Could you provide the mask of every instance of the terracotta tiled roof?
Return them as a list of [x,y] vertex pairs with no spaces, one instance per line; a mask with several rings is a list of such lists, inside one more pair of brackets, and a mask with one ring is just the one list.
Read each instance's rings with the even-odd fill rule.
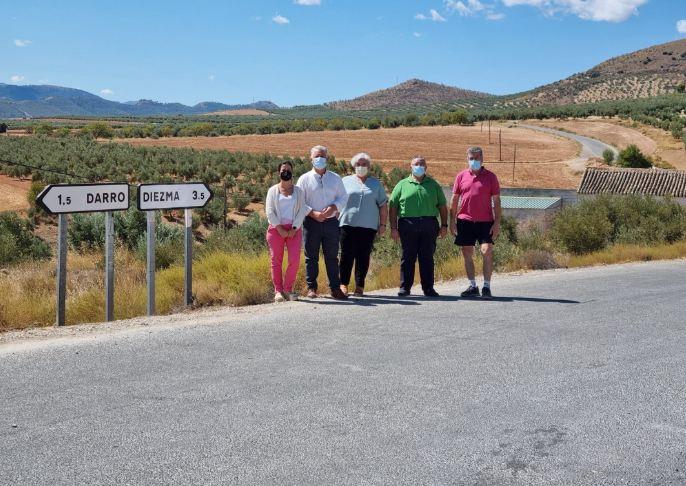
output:
[[686,197],[686,171],[659,169],[607,168],[591,168],[586,169],[578,190],[578,194],[614,194],[621,195],[636,194],[660,196]]

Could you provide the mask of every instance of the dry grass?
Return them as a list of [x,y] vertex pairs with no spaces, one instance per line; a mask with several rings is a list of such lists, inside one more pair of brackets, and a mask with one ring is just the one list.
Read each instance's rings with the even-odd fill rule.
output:
[[205,116],[211,115],[226,116],[269,116],[272,114],[263,110],[246,108],[246,109],[223,110],[202,114]]
[[623,245],[616,245],[610,248],[597,252],[585,255],[573,256],[569,256],[566,262],[565,266],[570,267],[581,267],[642,261],[664,260],[686,258],[686,242],[682,241],[674,244],[666,244],[655,246]]
[[26,179],[21,179],[11,178],[4,175],[0,175],[0,211],[12,211],[23,212],[29,209],[29,204],[27,198],[27,194],[31,185],[31,181]]
[[[325,144],[337,158],[349,159],[358,152],[367,151],[387,172],[396,167],[406,168],[412,155],[421,154],[428,158],[430,173],[442,183],[452,183],[457,171],[464,167],[466,149],[473,144],[484,147],[488,167],[496,172],[503,183],[516,186],[565,188],[575,188],[579,181],[579,175],[572,172],[564,162],[577,156],[578,144],[565,138],[503,124],[493,124],[490,144],[486,126],[477,125],[472,127],[454,126],[419,127],[402,127],[391,129],[342,131],[330,131],[220,137],[186,137],[151,139],[122,139],[117,141],[134,145],[155,146],[190,147],[200,149],[239,151],[304,157],[315,144]],[[516,181],[512,181],[512,165],[515,143],[517,147]],[[502,128],[502,163],[499,162],[498,132]]]
[[[260,255],[248,255],[213,253],[200,258],[194,265],[194,290],[196,306],[223,305],[242,306],[269,302],[273,297],[267,252]],[[53,325],[55,313],[55,277],[54,262],[21,264],[0,274],[0,330],[4,330]],[[513,271],[558,267],[578,267],[652,260],[686,258],[686,241],[674,244],[650,247],[620,245],[595,253],[579,256],[524,253],[505,266],[504,271]],[[104,317],[103,263],[101,255],[93,254],[85,255],[69,254],[67,320],[68,324],[103,321]],[[146,288],[144,264],[125,251],[119,250],[117,254],[116,275],[115,316],[120,319],[144,315],[146,311]],[[183,268],[179,266],[157,272],[156,305],[159,314],[167,314],[182,310]],[[397,287],[399,282],[399,268],[397,263],[385,266],[372,263],[365,290],[370,291]],[[462,257],[456,255],[436,265],[436,279],[445,281],[465,277]],[[328,289],[325,270],[320,259],[319,289],[323,295]],[[304,289],[304,259],[302,259],[296,289]],[[476,268],[482,267],[477,257]]]

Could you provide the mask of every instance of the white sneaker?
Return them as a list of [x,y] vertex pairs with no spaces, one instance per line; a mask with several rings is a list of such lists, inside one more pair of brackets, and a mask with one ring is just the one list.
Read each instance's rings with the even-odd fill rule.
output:
[[282,293],[278,292],[276,292],[274,296],[274,302],[278,303],[283,302],[284,302],[285,299]]
[[299,299],[299,294],[295,292],[290,292],[288,296],[290,301],[298,301]]

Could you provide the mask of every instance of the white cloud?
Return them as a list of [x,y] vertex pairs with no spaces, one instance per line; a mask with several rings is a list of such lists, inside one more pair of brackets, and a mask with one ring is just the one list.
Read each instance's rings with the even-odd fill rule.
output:
[[25,47],[31,44],[33,42],[30,40],[23,39],[25,40],[19,39],[15,39],[14,41],[14,45],[18,47]]
[[536,7],[540,9],[547,15],[555,15],[556,13],[571,14],[585,20],[615,22],[623,22],[633,15],[638,14],[638,8],[647,3],[649,0],[502,0],[504,5],[510,7],[520,5],[526,5]]
[[676,24],[677,31],[682,34],[686,34],[686,20],[678,20]]
[[417,32],[414,32],[413,35],[414,37],[419,38],[421,37],[421,33]]
[[305,6],[320,6],[321,4],[321,0],[294,0],[294,3],[298,5]]
[[276,24],[282,25],[290,23],[290,20],[287,18],[281,15],[277,14],[272,18],[273,22],[278,23]]
[[466,0],[466,4],[463,0],[454,1],[456,0],[445,0],[445,5],[448,10],[454,10],[462,16],[470,16],[475,14],[487,8],[478,0]]
[[419,13],[415,15],[415,19],[420,20],[430,20],[436,22],[445,22],[446,20],[445,18],[441,16],[439,12],[434,9],[430,9],[429,14],[430,15],[424,15],[426,14]]
[[12,75],[10,78],[11,82],[16,83],[18,83],[24,80],[25,78],[24,76],[20,75]]
[[110,96],[114,94],[114,91],[108,88],[106,88],[100,90],[100,94],[104,96]]
[[504,19],[506,16],[505,14],[497,12],[490,11],[486,13],[486,18],[489,20],[496,21]]

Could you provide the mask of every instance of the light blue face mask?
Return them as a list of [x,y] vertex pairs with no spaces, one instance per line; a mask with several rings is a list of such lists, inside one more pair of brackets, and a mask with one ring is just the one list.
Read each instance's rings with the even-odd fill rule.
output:
[[320,170],[325,169],[327,166],[327,161],[326,157],[317,157],[313,159],[313,167]]
[[480,170],[481,168],[481,164],[480,160],[476,159],[468,159],[469,167],[471,170],[476,171]]
[[426,167],[422,166],[412,166],[412,171],[413,175],[417,177],[421,177],[425,175],[426,171]]

